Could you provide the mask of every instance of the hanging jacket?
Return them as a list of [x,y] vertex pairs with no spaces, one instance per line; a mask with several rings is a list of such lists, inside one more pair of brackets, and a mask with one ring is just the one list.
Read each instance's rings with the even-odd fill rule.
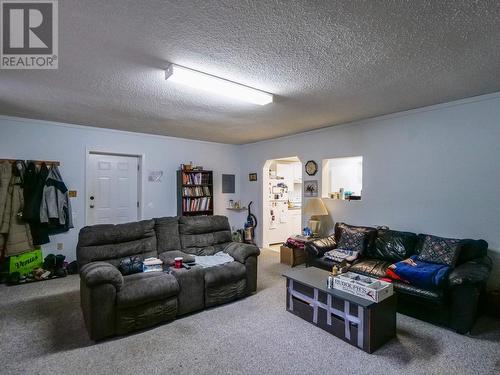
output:
[[38,177],[35,163],[31,162],[27,162],[27,166],[24,175],[24,179],[23,190],[24,198],[23,217],[25,221],[30,222],[36,217],[36,211],[38,211],[38,221],[39,219],[39,213],[40,201],[38,204],[38,208],[35,208],[35,201],[34,197],[36,188],[37,180]]
[[6,239],[8,232],[10,220],[4,219],[4,214],[7,218],[10,215],[6,213],[7,207],[8,204],[9,208],[10,213],[10,199],[8,196],[8,191],[11,179],[12,173],[12,164],[6,161],[0,164],[0,252],[2,252],[5,245]]
[[10,256],[33,250],[33,245],[29,225],[23,221],[22,215],[24,200],[22,184],[22,175],[24,168],[24,163],[17,162],[12,169],[12,173],[7,193],[5,208],[3,214],[1,227],[3,240],[2,247],[4,256]]
[[2,230],[2,225],[3,217],[5,210],[7,202],[7,194],[12,174],[12,164],[7,161],[0,163],[0,233],[8,233],[8,226]]
[[23,193],[24,191],[24,199],[23,220],[29,223],[34,245],[42,245],[50,242],[48,234],[48,224],[40,222],[40,210],[43,194],[44,185],[49,173],[49,171],[45,163],[42,163],[38,172],[34,162],[28,162],[24,176]]
[[67,231],[73,227],[71,207],[68,190],[62,179],[60,172],[56,166],[52,166],[44,185],[42,198],[40,208],[40,223],[49,223],[49,234],[61,233]]

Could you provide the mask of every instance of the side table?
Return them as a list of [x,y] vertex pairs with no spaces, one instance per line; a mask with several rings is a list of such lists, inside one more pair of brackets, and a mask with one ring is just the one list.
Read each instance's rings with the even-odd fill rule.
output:
[[280,261],[281,263],[290,265],[292,267],[305,263],[306,261],[305,244],[311,240],[313,240],[313,238],[301,236],[291,236],[284,245],[280,246]]

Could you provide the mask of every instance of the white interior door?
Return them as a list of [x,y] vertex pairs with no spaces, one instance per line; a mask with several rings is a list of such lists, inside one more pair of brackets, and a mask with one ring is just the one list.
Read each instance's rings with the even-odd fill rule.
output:
[[100,154],[91,153],[89,156],[87,203],[87,225],[102,224],[116,224],[134,221],[138,221],[138,209],[139,205],[138,186],[138,176],[139,162],[137,157]]

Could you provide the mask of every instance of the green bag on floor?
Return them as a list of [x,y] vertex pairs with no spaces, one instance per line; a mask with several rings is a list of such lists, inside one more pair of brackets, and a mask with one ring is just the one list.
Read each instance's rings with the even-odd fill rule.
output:
[[9,274],[14,272],[18,272],[22,275],[26,275],[31,273],[34,268],[42,267],[43,263],[43,258],[41,249],[35,249],[35,250],[28,252],[15,256],[10,256],[9,270]]

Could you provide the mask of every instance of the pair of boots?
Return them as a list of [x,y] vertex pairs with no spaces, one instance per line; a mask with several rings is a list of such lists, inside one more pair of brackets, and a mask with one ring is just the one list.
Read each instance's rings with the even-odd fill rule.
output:
[[64,265],[65,256],[61,254],[56,255],[50,254],[45,257],[43,265],[43,269],[50,272],[52,276],[61,277],[65,277],[67,274],[66,269]]

